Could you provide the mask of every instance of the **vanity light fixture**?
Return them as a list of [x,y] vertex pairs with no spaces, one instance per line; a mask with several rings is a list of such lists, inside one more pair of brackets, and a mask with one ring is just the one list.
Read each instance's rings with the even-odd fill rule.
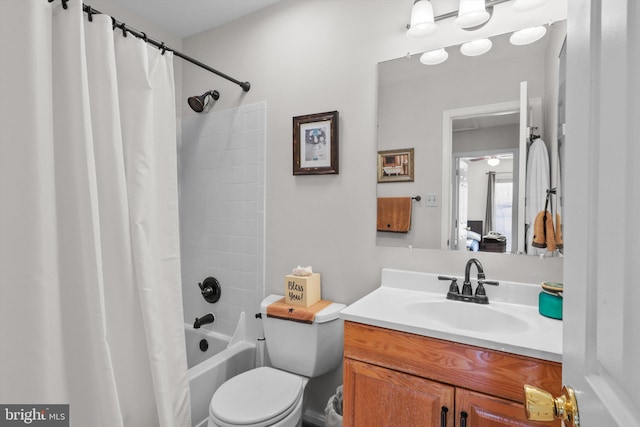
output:
[[[434,17],[432,5],[429,0],[414,0],[411,16],[411,22],[407,27],[407,36],[411,38],[420,38],[430,36],[437,28],[437,21],[456,17],[455,21],[463,30],[474,31],[480,28],[491,18],[494,6],[511,1],[513,10],[519,11],[527,11],[543,5],[549,0],[459,0],[459,10],[446,13]],[[547,32],[545,25],[520,30],[513,33],[509,41],[515,45],[524,45],[532,43],[542,38]],[[493,47],[490,39],[484,38],[462,44],[460,49],[461,53],[467,56],[479,56],[489,51]],[[426,65],[434,65],[442,63],[448,59],[448,54],[443,48],[432,51],[426,52],[420,56],[420,62]]]
[[484,39],[479,39],[468,42],[461,45],[460,50],[461,53],[466,56],[478,56],[483,54],[487,52],[491,49],[492,45],[491,40],[487,38],[482,38]]
[[434,18],[433,8],[429,0],[415,0],[412,10],[411,17],[411,21],[407,32],[407,36],[414,39],[426,37],[434,33],[437,28],[437,24],[434,23]]
[[545,26],[537,26],[523,29],[515,32],[510,36],[510,40],[511,44],[516,45],[524,45],[532,43],[541,39],[545,35],[547,30]]
[[420,63],[427,65],[436,65],[441,63],[447,60],[448,56],[448,52],[443,48],[434,50],[423,53],[420,57]]
[[488,21],[491,15],[486,10],[485,0],[460,0],[458,15],[457,19],[455,20],[456,24],[462,28],[469,28],[481,25]]
[[545,3],[548,0],[515,0],[512,4],[513,10],[521,12],[521,11],[525,11],[533,9],[538,7]]

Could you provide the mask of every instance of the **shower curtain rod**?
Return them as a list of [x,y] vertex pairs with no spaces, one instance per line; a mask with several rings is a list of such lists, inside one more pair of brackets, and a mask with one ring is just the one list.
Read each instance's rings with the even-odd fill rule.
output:
[[[118,28],[122,30],[124,35],[128,32],[161,50],[164,54],[165,51],[171,51],[174,55],[217,75],[234,83],[240,86],[244,92],[248,92],[251,86],[249,82],[242,82],[211,67],[194,58],[186,55],[164,44],[164,42],[160,42],[147,36],[146,33],[139,31],[128,26],[123,22],[112,17],[113,29]],[[88,14],[89,21],[92,21],[92,14],[101,14],[103,13],[83,3],[83,11]],[[61,0],[64,9],[67,9],[67,4],[68,0]],[[48,0],[50,3],[56,0]]]

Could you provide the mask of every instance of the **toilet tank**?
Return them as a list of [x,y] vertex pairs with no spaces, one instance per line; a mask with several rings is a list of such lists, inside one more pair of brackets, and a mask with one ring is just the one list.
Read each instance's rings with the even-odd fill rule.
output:
[[307,377],[317,377],[335,369],[341,364],[343,353],[343,320],[339,318],[339,312],[346,306],[343,304],[333,303],[317,313],[314,322],[310,324],[275,318],[267,316],[267,305],[284,298],[280,295],[271,295],[264,299],[261,305],[261,309],[266,348],[272,364],[275,368]]

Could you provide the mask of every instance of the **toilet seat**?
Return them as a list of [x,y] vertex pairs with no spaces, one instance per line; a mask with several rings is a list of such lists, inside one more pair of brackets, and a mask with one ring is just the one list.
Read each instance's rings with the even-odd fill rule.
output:
[[296,407],[303,395],[305,382],[302,377],[293,374],[268,367],[261,367],[240,374],[230,379],[221,385],[215,393],[211,401],[209,409],[210,417],[217,425],[225,427],[250,426],[255,427],[265,427],[276,423],[289,415]]

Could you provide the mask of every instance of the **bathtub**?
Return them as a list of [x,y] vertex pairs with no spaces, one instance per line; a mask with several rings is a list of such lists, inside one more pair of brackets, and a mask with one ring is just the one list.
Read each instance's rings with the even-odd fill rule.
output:
[[403,166],[386,166],[388,167],[383,167],[384,172],[388,175],[398,175],[402,173],[403,171]]
[[[206,426],[207,422],[209,403],[216,389],[227,380],[238,374],[254,368],[255,364],[255,344],[245,341],[244,326],[244,316],[241,316],[240,322],[233,337],[226,336],[216,332],[209,330],[204,327],[200,329],[194,329],[192,325],[185,324],[185,335],[187,348],[188,376],[191,404],[191,410],[192,426],[197,427]],[[207,341],[208,347],[207,351],[201,351],[199,342],[203,339]]]

